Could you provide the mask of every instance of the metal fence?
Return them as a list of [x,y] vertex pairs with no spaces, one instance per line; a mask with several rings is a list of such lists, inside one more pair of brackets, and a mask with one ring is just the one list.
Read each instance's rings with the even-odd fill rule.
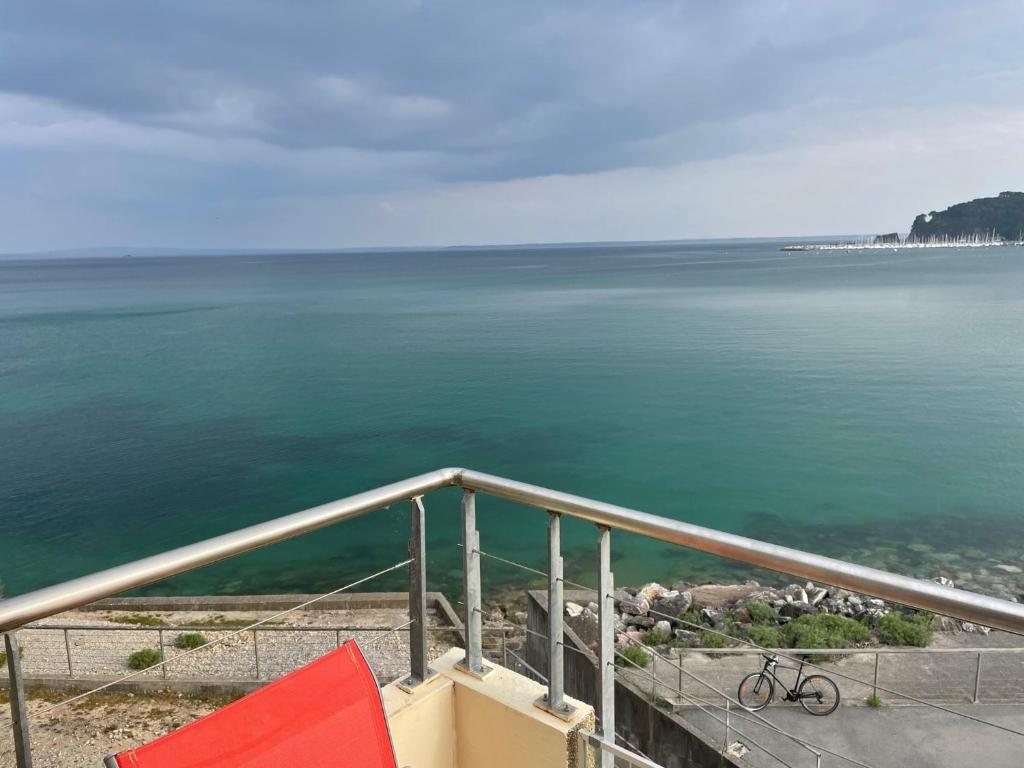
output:
[[[465,669],[478,676],[487,674],[482,657],[480,558],[480,538],[476,526],[476,500],[478,492],[537,508],[547,513],[549,564],[548,617],[549,661],[548,692],[540,705],[559,716],[567,710],[562,675],[563,644],[562,563],[559,532],[562,514],[595,523],[598,564],[594,577],[598,587],[599,625],[596,705],[602,741],[615,747],[615,611],[610,532],[620,530],[846,589],[995,628],[1024,633],[1024,606],[1019,604],[865,567],[471,470],[449,467],[70,581],[0,601],[0,632],[5,633],[18,768],[32,765],[22,675],[15,631],[34,621],[259,548],[406,501],[410,509],[409,559],[398,565],[409,567],[409,673],[400,684],[413,689],[433,676],[428,666],[424,495],[440,488],[462,487],[466,647]],[[612,765],[613,756],[605,751],[600,758],[602,768]]]

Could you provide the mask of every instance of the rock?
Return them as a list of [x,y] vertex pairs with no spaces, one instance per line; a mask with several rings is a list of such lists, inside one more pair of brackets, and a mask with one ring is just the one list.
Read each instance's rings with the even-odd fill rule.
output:
[[660,584],[652,582],[641,587],[638,591],[636,596],[642,596],[649,602],[663,595],[668,590]]
[[808,592],[804,589],[800,589],[794,599],[796,601],[802,603],[808,603]]
[[668,637],[671,637],[672,628],[669,622],[664,620],[656,622],[654,626],[654,631],[660,634],[663,634]]
[[953,588],[955,585],[953,580],[941,575],[939,575],[932,580],[941,586]]
[[1022,568],[1014,565],[998,564],[993,567],[1006,573],[1011,574],[1019,574],[1023,572]]
[[638,595],[636,596],[623,599],[619,601],[619,608],[623,613],[633,615],[644,615],[650,610],[650,604],[647,599]]
[[653,617],[644,615],[642,616],[630,616],[625,621],[625,625],[628,627],[633,627],[643,629],[645,630],[653,628],[657,622]]
[[785,597],[785,603],[788,604],[792,604],[794,601],[792,594],[786,594]]
[[667,592],[663,595],[651,603],[650,610],[659,614],[663,614],[666,616],[677,617],[690,610],[693,604],[693,598],[689,591],[673,593]]
[[858,595],[852,594],[846,599],[848,603],[858,609],[863,605],[862,599]]
[[810,597],[811,604],[816,606],[824,600],[828,595],[828,591],[821,588],[819,588],[814,590]]
[[866,603],[873,608],[882,609],[886,606],[883,600],[876,598],[869,598]]
[[959,630],[959,625],[957,621],[949,617],[936,615],[933,620],[932,626],[935,631],[948,632],[954,632]]
[[814,583],[809,581],[805,583],[804,589],[809,593],[815,589],[815,585],[813,584]]
[[733,617],[735,621],[741,624],[746,624],[751,622],[751,618],[748,610],[744,607],[738,607],[733,612]]
[[697,632],[687,629],[676,629],[673,635],[676,641],[690,643],[695,643],[699,635]]
[[808,603],[795,601],[785,604],[780,610],[780,616],[791,618],[797,618],[802,615],[817,613],[815,608]]
[[566,602],[564,606],[566,615],[573,618],[580,616],[584,610],[583,606],[573,602]]
[[703,608],[700,613],[702,619],[713,626],[718,626],[724,623],[724,615],[723,611],[710,608]]
[[588,610],[595,614],[599,614],[599,605],[595,602],[589,602],[587,606]]

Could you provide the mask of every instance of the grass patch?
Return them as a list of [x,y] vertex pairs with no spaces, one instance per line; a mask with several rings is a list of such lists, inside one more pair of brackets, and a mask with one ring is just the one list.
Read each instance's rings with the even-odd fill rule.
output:
[[[7,663],[7,652],[0,652],[0,669],[6,668]],[[19,658],[24,658],[24,646],[19,645],[18,649],[19,653]]]
[[112,617],[107,620],[117,624],[153,627],[164,627],[169,625],[163,618],[148,614],[138,613],[121,616]]
[[771,606],[764,602],[760,601],[752,601],[745,604],[745,608],[753,624],[766,624],[774,622],[777,618],[776,612]]
[[926,647],[932,642],[932,614],[927,612],[918,612],[910,616],[897,612],[890,612],[879,620],[877,631],[879,640],[886,645]]
[[783,639],[781,630],[775,627],[759,625],[752,625],[747,632],[747,636],[749,640],[759,646],[766,648],[779,648],[783,646]]
[[178,635],[175,639],[174,644],[176,648],[184,650],[189,650],[198,648],[204,645],[208,642],[206,637],[202,634],[198,632],[186,632]]
[[636,646],[628,646],[621,651],[616,657],[616,665],[628,667],[634,666],[642,668],[646,668],[649,664],[651,658],[649,654],[641,648]]
[[147,648],[135,652],[130,655],[127,662],[129,668],[133,670],[144,670],[160,662],[161,660],[161,654],[157,649]]
[[875,694],[871,694],[866,698],[865,702],[868,707],[875,708],[879,708],[882,704],[881,699]]
[[679,616],[678,619],[688,628],[692,629],[702,624],[701,615],[694,611],[687,611]]
[[703,648],[724,648],[728,646],[728,640],[720,634],[706,630],[701,630],[698,635],[698,647]]
[[819,648],[828,649],[849,647],[857,643],[865,642],[870,639],[870,632],[866,626],[849,618],[834,614],[810,614],[801,616],[785,625],[781,634],[786,646],[796,648]]
[[654,629],[650,629],[644,636],[644,644],[651,646],[655,646],[668,644],[671,639],[671,633],[662,630]]
[[[181,625],[187,627],[198,627],[218,629],[235,629],[248,627],[256,623],[259,620],[255,618],[228,618],[222,615],[208,616],[200,621],[190,621]],[[261,626],[281,626],[286,623],[282,621],[268,621],[262,623]]]

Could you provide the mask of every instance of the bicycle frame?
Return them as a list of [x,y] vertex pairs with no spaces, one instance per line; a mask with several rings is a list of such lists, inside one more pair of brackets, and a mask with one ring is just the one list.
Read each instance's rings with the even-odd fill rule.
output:
[[[795,702],[802,698],[821,698],[816,692],[810,692],[802,694],[798,692],[802,676],[802,672],[805,662],[801,661],[795,682],[792,687],[787,685],[775,674],[774,669],[778,664],[777,660],[772,660],[766,659],[762,671],[762,675],[770,676],[774,681],[785,693],[784,700]],[[760,679],[754,689],[758,693],[761,683]]]

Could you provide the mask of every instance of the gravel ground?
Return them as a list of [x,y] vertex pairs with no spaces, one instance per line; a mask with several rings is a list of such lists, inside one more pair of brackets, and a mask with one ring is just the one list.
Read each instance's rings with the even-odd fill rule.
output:
[[[218,708],[234,697],[219,695],[196,696],[167,693],[98,693],[44,715],[43,711],[74,693],[42,689],[29,695],[29,716],[35,768],[100,768],[104,755],[149,741]],[[387,683],[408,672],[408,633],[387,631],[408,621],[405,609],[368,609],[364,610],[298,611],[280,618],[257,635],[261,680],[271,680],[334,649],[338,641],[356,637],[380,682]],[[271,616],[272,612],[203,612],[146,612],[149,621],[162,621],[169,627],[216,625],[218,629],[201,631],[208,640],[225,637],[222,643],[187,655],[173,646],[179,630],[163,628],[168,680],[253,680],[256,674],[253,637],[251,631],[229,637],[235,626]],[[69,612],[44,621],[42,625],[97,626],[111,629],[72,629],[67,633],[76,680],[108,680],[130,673],[126,660],[132,652],[145,648],[159,649],[159,628],[128,625],[113,621],[132,615],[129,611],[89,612]],[[24,648],[23,667],[27,676],[68,676],[67,654],[63,630],[41,628],[19,632],[19,642]],[[14,765],[14,748],[6,691],[0,691],[0,766]],[[446,633],[431,633],[430,658],[442,655],[450,647]],[[145,672],[139,677],[161,679],[160,669]],[[377,629],[336,631],[333,627],[372,627]]]
[[[64,630],[39,628],[20,631],[18,640],[24,648],[23,667],[27,677],[69,677],[68,649],[71,655],[71,670],[75,679],[111,679],[129,673],[128,658],[132,653],[147,648],[159,651],[163,635],[163,654],[168,661],[165,669],[155,669],[138,676],[143,679],[196,680],[257,680],[257,655],[259,662],[259,680],[273,679],[320,656],[347,639],[356,638],[381,682],[391,681],[408,668],[408,630],[389,631],[409,621],[405,609],[374,609],[370,610],[303,610],[288,614],[256,630],[237,633],[238,627],[274,615],[270,612],[147,612],[143,615],[126,611],[69,612],[38,623],[43,626],[111,627],[106,629],[68,629],[66,647]],[[174,645],[182,631],[173,627],[213,627],[219,628],[201,630],[207,641],[221,641],[215,645],[189,654]],[[122,622],[142,616],[159,626],[142,626]],[[356,631],[334,627],[381,628]],[[431,637],[442,645],[443,635],[436,634]]]

